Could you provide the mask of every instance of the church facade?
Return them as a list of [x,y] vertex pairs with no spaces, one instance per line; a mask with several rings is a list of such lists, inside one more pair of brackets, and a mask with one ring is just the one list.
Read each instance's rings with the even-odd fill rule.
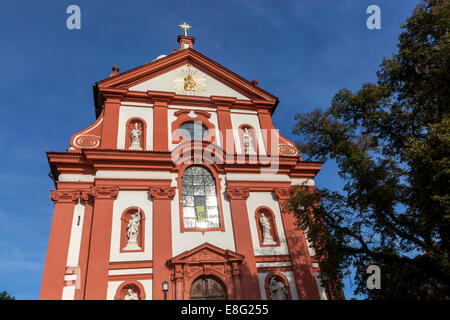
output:
[[320,284],[320,269],[303,231],[296,229],[294,216],[284,210],[283,202],[288,199],[291,186],[302,184],[314,186],[314,177],[320,170],[322,163],[304,161],[293,143],[281,135],[272,122],[272,115],[278,105],[278,98],[262,89],[256,80],[248,81],[195,50],[193,36],[178,36],[179,49],[134,69],[121,73],[116,65],[107,79],[97,82],[94,87],[96,121],[85,129],[73,134],[67,152],[47,152],[55,187],[51,192],[54,211],[39,299],[179,300],[198,299],[327,299],[327,291]]

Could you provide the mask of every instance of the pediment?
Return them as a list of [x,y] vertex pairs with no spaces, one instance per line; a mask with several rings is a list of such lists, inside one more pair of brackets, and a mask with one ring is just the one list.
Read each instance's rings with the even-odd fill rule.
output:
[[205,243],[195,248],[184,252],[176,256],[169,260],[169,263],[173,264],[177,264],[181,263],[185,264],[196,263],[227,263],[235,261],[236,262],[243,262],[244,256],[232,251],[219,248],[208,243]]
[[217,96],[235,98],[239,100],[250,100],[254,99],[270,101],[277,101],[276,97],[267,92],[257,85],[250,82],[196,51],[189,48],[190,49],[179,50],[168,56],[156,60],[134,69],[116,75],[101,81],[97,82],[98,87],[109,88],[126,89],[127,91],[142,92],[152,91],[163,92],[172,92],[178,95],[184,95],[204,97]]

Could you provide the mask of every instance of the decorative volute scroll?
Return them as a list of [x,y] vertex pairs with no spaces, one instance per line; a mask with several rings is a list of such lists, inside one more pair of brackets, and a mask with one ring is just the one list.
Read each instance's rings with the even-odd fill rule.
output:
[[84,148],[91,149],[99,148],[101,143],[102,136],[101,131],[102,133],[102,129],[103,117],[104,113],[102,112],[95,122],[89,127],[74,134],[71,139],[71,147],[66,151],[71,152],[78,151]]
[[277,131],[277,132],[279,139],[278,149],[279,155],[286,156],[298,156],[301,154],[300,153],[296,146],[287,139],[285,138]]
[[149,192],[152,198],[155,199],[172,199],[175,195],[175,187],[150,187]]
[[94,186],[96,187],[91,187],[91,192],[92,196],[96,199],[114,199],[118,194],[119,188],[117,187],[103,186]]
[[71,190],[51,190],[51,200],[56,201],[54,202],[59,202],[63,203],[64,202],[69,203],[77,201],[79,199],[81,194],[79,190],[75,191]]
[[226,190],[227,195],[229,199],[247,199],[249,195],[249,188],[240,188],[228,187]]

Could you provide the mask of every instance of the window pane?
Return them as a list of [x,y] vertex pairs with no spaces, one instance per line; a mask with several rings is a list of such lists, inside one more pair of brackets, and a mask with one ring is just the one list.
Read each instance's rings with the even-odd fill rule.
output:
[[194,207],[184,207],[183,209],[183,213],[185,218],[195,218],[196,216]]
[[217,199],[215,195],[213,196],[207,196],[206,199],[206,205],[210,207],[211,206],[217,206]]
[[180,125],[179,129],[179,133],[184,137],[188,139],[195,140],[201,140],[207,136],[208,131],[203,125],[201,122],[196,121],[194,122],[186,122]]
[[191,166],[185,170],[182,180],[182,198],[184,221],[185,228],[216,228],[220,227],[217,196],[214,178],[208,170],[199,166]]
[[193,207],[194,205],[194,196],[183,196],[183,207]]

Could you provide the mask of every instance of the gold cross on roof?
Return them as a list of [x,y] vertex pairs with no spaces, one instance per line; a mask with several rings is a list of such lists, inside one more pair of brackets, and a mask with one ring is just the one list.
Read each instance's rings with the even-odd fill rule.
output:
[[186,37],[187,35],[187,29],[189,29],[192,27],[189,25],[185,23],[187,22],[182,23],[184,24],[179,25],[179,27],[184,29],[185,35]]

